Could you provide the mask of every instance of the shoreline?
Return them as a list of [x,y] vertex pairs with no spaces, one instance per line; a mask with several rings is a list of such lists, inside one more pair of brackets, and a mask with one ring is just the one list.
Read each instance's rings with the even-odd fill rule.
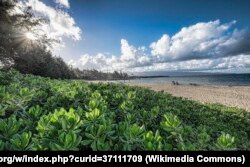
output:
[[173,85],[168,83],[164,84],[160,83],[134,83],[130,82],[129,84],[128,82],[124,84],[126,84],[132,86],[138,86],[148,88],[157,91],[163,91],[172,94],[173,96],[182,97],[192,100],[195,100],[204,103],[217,103],[225,105],[231,107],[236,107],[250,111],[250,86],[237,86],[215,85],[195,85],[185,84]]

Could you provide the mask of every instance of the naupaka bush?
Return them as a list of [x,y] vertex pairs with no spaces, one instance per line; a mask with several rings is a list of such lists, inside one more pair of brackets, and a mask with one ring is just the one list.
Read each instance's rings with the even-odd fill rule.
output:
[[250,113],[240,109],[228,107],[216,104],[203,104],[178,97],[162,92],[157,92],[144,88],[127,86],[123,84],[109,83],[90,83],[80,80],[52,80],[48,78],[44,78],[31,75],[23,75],[15,71],[0,72],[0,150],[7,150],[241,150],[250,150]]

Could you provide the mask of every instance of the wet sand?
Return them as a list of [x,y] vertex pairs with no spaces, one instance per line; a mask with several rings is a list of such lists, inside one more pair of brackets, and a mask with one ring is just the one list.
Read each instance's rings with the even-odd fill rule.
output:
[[175,96],[185,97],[186,98],[199,101],[205,103],[219,103],[228,106],[241,108],[250,111],[250,86],[231,86],[233,87],[226,86],[216,86],[200,85],[196,86],[192,85],[181,85],[163,84],[157,83],[153,84],[143,83],[125,83],[132,86],[140,86],[149,88],[156,91],[161,91],[163,90]]

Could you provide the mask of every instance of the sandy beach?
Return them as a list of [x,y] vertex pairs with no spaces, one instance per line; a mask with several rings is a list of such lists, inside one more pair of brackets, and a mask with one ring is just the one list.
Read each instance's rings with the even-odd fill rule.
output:
[[156,91],[161,91],[163,90],[175,96],[185,97],[186,98],[199,101],[203,103],[218,103],[223,104],[227,106],[236,107],[244,109],[248,111],[250,111],[250,86],[231,86],[233,87],[225,86],[214,86],[200,85],[196,86],[192,85],[179,85],[165,84],[161,84],[136,83],[127,83],[128,85],[135,86],[140,86],[149,88]]

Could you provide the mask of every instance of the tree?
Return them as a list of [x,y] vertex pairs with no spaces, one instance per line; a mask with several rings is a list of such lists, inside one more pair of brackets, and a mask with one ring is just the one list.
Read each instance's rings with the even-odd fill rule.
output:
[[43,35],[40,34],[38,38],[34,41],[27,38],[27,33],[31,33],[35,29],[41,25],[47,22],[46,18],[35,16],[32,11],[32,8],[28,7],[24,9],[19,9],[23,12],[19,13],[15,13],[15,8],[18,8],[16,0],[0,0],[0,9],[1,13],[0,22],[0,62],[3,66],[8,68],[12,66],[19,71],[23,73],[29,73],[37,75],[46,76],[53,78],[68,78],[75,77],[73,72],[69,68],[65,62],[60,58],[52,56],[52,53],[48,50],[52,43],[59,42],[55,39],[48,38],[45,34]]
[[19,56],[19,52],[20,53],[24,52],[25,46],[22,44],[24,44],[25,36],[25,32],[29,31],[32,27],[36,26],[42,23],[45,19],[40,18],[33,15],[30,8],[23,10],[23,13],[18,13],[18,14],[14,12],[15,8],[18,8],[16,0],[0,0],[0,61],[5,65],[9,66],[15,63],[15,58]]

